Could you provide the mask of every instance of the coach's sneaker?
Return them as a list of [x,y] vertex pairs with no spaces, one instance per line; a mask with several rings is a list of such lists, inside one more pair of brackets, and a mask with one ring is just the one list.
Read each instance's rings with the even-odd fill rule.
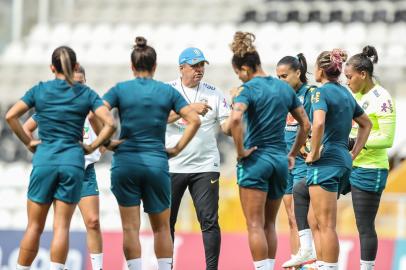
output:
[[292,256],[291,259],[286,262],[281,266],[284,268],[300,266],[307,264],[313,263],[316,259],[314,255],[312,250],[301,250],[301,248],[297,254]]

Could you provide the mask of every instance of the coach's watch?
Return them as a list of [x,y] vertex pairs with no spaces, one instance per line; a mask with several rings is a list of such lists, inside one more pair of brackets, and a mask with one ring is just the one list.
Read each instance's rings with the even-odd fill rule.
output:
[[103,146],[107,148],[111,143],[111,139],[106,140],[103,144]]

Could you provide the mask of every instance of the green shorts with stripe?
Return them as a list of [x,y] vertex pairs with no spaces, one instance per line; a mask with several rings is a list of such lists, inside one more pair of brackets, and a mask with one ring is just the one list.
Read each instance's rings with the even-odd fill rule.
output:
[[306,182],[308,186],[315,185],[319,185],[324,189],[330,192],[336,192],[340,194],[345,194],[350,191],[349,178],[352,171],[346,167],[332,166],[321,166],[309,165],[307,171]]
[[168,169],[158,168],[160,167],[145,166],[136,164],[130,165],[125,164],[112,167],[111,172],[111,189],[116,198],[117,201],[120,206],[128,207],[140,205],[142,199],[144,211],[148,213],[159,213],[170,207],[171,197],[171,182]]
[[386,185],[388,174],[388,169],[369,168],[353,167],[350,178],[351,185],[361,190],[366,191],[381,193],[384,189]]
[[99,194],[98,183],[97,185],[96,175],[95,171],[94,164],[89,164],[86,169],[85,171],[85,175],[81,191],[81,199],[82,197],[93,196],[98,196]]
[[84,178],[84,169],[76,166],[51,165],[53,166],[34,166],[30,176],[30,181],[28,189],[28,199],[38,203],[51,203],[55,199],[68,203],[78,203],[81,197],[81,191]]
[[268,199],[274,200],[282,198],[285,192],[287,186],[288,170],[288,165],[287,156],[281,155],[274,159],[276,161],[270,161],[268,156],[266,160],[259,155],[253,153],[252,155],[239,161],[237,165],[237,181],[239,186],[249,188],[258,189],[268,193]]

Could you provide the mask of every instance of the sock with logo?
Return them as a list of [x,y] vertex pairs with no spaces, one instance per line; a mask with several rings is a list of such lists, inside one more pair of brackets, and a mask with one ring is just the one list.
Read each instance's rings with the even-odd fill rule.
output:
[[64,270],[64,264],[52,262],[50,264],[50,270]]
[[275,259],[268,259],[268,269],[270,270],[274,270],[275,264]]
[[318,261],[317,259],[316,264],[316,265],[318,269],[323,269],[324,262],[322,261]]
[[141,259],[142,258],[139,258],[135,259],[127,260],[127,265],[129,270],[142,270]]
[[161,270],[170,270],[172,269],[172,265],[173,259],[171,258],[159,258],[158,261],[158,269]]
[[361,264],[360,270],[374,270],[375,266],[375,261],[366,261],[360,260],[360,266]]
[[103,253],[98,253],[100,254],[90,254],[92,269],[95,270],[102,270],[103,266]]
[[323,268],[321,269],[326,270],[338,270],[338,264],[336,263],[331,263],[323,262]]
[[254,261],[254,268],[260,270],[269,270],[268,266],[269,264],[268,259],[264,259],[266,260],[256,261]]
[[30,266],[24,266],[17,264],[16,266],[16,270],[29,270],[30,268]]

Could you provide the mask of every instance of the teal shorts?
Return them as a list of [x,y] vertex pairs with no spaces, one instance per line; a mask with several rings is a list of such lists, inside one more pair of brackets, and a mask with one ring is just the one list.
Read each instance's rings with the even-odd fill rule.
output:
[[319,185],[324,189],[330,192],[336,192],[339,194],[345,194],[350,191],[349,180],[350,175],[352,171],[346,167],[332,166],[321,166],[309,165],[307,171],[306,182],[308,186],[315,185]]
[[143,203],[144,211],[148,213],[159,213],[170,207],[171,197],[171,182],[168,170],[150,166],[150,167],[134,164],[136,165],[124,165],[116,166],[111,169],[111,189],[119,205],[124,207],[137,206],[141,204],[141,199]]
[[369,168],[353,167],[350,178],[351,185],[361,190],[366,191],[381,193],[384,189],[386,185],[388,174],[388,169],[375,169]]
[[279,156],[273,161],[263,159],[260,155],[252,154],[252,155],[239,161],[237,165],[237,179],[238,185],[242,187],[262,190],[268,194],[268,199],[274,200],[282,198],[285,193],[288,175],[288,165],[287,156]]
[[78,203],[81,197],[81,192],[84,175],[84,169],[76,166],[71,166],[54,165],[50,166],[34,166],[30,176],[30,181],[28,191],[28,199],[35,202],[47,204],[52,202],[56,199],[68,203]]
[[287,186],[285,191],[285,195],[291,195],[293,192],[293,188],[295,184],[302,180],[306,178],[307,168],[302,168],[299,170],[295,169],[290,171],[289,172],[287,180]]
[[98,183],[97,185],[96,175],[95,171],[94,164],[89,164],[91,165],[88,165],[85,171],[85,175],[81,191],[81,199],[82,197],[93,196],[98,196],[99,194]]

